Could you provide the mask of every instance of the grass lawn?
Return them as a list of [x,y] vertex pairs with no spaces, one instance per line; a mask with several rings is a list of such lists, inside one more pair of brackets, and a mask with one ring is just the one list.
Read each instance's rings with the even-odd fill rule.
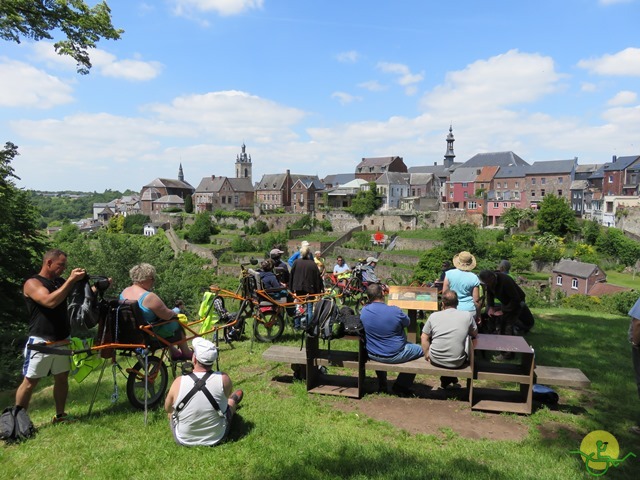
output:
[[[288,365],[265,363],[260,356],[269,345],[253,343],[253,353],[249,339],[220,347],[220,367],[231,375],[236,387],[245,390],[245,397],[233,425],[231,441],[216,448],[183,448],[174,444],[163,410],[151,411],[145,427],[143,413],[132,408],[126,398],[124,376],[116,374],[119,398],[111,404],[114,382],[111,367],[106,368],[91,417],[86,414],[100,373],[94,372],[80,385],[72,379],[68,411],[81,418],[77,423],[54,426],[47,424],[54,412],[50,382],[43,380],[32,400],[31,417],[40,428],[36,437],[22,444],[0,447],[0,477],[27,479],[123,479],[206,478],[227,479],[461,479],[588,479],[583,461],[568,451],[579,449],[581,439],[592,430],[607,430],[619,440],[621,457],[631,450],[639,457],[628,459],[617,468],[611,467],[605,478],[636,479],[640,470],[640,440],[626,431],[640,416],[640,404],[634,384],[629,345],[626,340],[628,318],[558,309],[536,312],[537,324],[527,338],[535,350],[538,364],[578,367],[592,380],[591,390],[557,389],[562,401],[559,410],[540,409],[517,419],[528,427],[528,436],[522,441],[464,439],[445,427],[438,435],[410,434],[390,424],[336,408],[341,403],[370,401],[376,394],[357,400],[307,394],[303,382],[273,383],[273,377],[291,374]],[[288,335],[281,343],[299,346],[299,336]],[[3,392],[0,399],[6,405],[13,403],[12,392]],[[541,431],[553,425],[556,436],[544,435]],[[407,411],[407,415],[430,415],[430,411]],[[444,400],[458,403],[460,409],[468,409],[466,402]],[[497,414],[477,413],[489,417]]]
[[634,275],[626,273],[618,272],[611,270],[607,272],[607,282],[612,284],[630,288],[638,290],[638,282],[640,279],[640,273]]

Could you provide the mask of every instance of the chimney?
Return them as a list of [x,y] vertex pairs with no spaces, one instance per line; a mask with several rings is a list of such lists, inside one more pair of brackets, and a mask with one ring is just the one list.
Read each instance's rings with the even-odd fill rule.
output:
[[214,180],[216,178],[215,175],[211,175],[211,179]]
[[437,166],[437,162],[433,162],[435,163],[432,165]]
[[618,156],[614,155],[612,157],[612,163],[615,163],[617,159],[617,157]]
[[288,175],[290,175],[290,171],[288,168],[286,171],[287,176]]

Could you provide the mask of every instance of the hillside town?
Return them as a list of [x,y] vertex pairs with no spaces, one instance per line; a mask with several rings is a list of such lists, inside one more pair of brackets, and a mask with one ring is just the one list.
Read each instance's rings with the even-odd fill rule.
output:
[[625,208],[639,206],[640,155],[612,156],[611,161],[601,164],[578,164],[578,158],[545,160],[529,163],[512,151],[479,153],[463,162],[455,161],[453,129],[451,125],[446,138],[446,149],[442,164],[407,167],[402,156],[375,157],[363,158],[354,165],[353,172],[330,174],[321,179],[316,175],[286,172],[265,174],[255,182],[252,175],[253,161],[244,144],[235,160],[235,177],[212,175],[202,178],[195,188],[185,178],[181,163],[176,179],[156,178],[141,187],[139,196],[131,195],[103,204],[94,204],[93,220],[102,224],[118,214],[142,213],[151,217],[169,209],[184,209],[186,197],[191,196],[194,213],[221,210],[244,210],[254,214],[277,213],[311,214],[321,210],[348,208],[358,192],[369,190],[372,181],[382,202],[380,212],[404,215],[417,212],[438,211],[458,211],[470,222],[483,227],[500,225],[503,213],[509,208],[536,209],[545,196],[551,194],[566,199],[578,217],[614,227]]

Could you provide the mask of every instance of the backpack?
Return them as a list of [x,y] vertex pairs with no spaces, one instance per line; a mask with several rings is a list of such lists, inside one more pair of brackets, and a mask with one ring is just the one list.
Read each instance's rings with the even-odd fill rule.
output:
[[89,281],[89,277],[85,275],[86,276],[74,284],[68,298],[68,305],[67,309],[71,332],[71,336],[86,338],[90,336],[89,330],[99,323],[99,311],[97,295],[92,289]]
[[319,337],[325,340],[329,340],[333,338],[338,338],[344,334],[340,335],[340,327],[336,322],[338,311],[335,299],[332,297],[323,297],[313,306],[313,313],[311,318],[305,329],[305,333],[311,337]]
[[0,416],[0,438],[8,443],[23,441],[35,435],[36,430],[25,409],[15,406],[5,408],[3,412]]
[[361,320],[359,315],[355,313],[353,309],[347,306],[343,306],[340,310],[338,315],[338,319],[343,326],[344,335],[364,337],[364,327]]
[[[320,338],[324,340],[331,340],[344,337],[344,326],[340,321],[338,307],[336,304],[336,299],[332,297],[325,297],[320,300],[316,306],[318,310],[318,330],[320,334]],[[316,316],[316,310],[314,310],[313,315]]]
[[[138,344],[149,345],[153,351],[161,347],[158,340],[144,333],[139,327],[147,324],[144,321],[137,301],[114,299],[102,302],[103,308],[101,312],[97,338],[95,344],[97,345],[116,344]],[[115,350],[110,348],[106,348],[99,351],[102,358],[113,358],[115,354]]]

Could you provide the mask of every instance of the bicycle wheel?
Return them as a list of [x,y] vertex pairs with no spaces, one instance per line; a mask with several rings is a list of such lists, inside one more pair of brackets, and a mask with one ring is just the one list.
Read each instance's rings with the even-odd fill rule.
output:
[[148,356],[148,375],[145,374],[145,365],[143,360],[137,362],[132,369],[126,369],[129,373],[126,390],[128,399],[133,406],[139,409],[144,409],[145,403],[145,376],[148,377],[147,407],[151,408],[156,407],[164,398],[168,384],[168,373],[166,365],[157,356]]
[[280,309],[274,309],[274,310],[266,312],[260,314],[258,318],[254,320],[254,333],[257,340],[261,342],[272,342],[280,338],[284,330],[284,320]]
[[359,314],[362,308],[368,303],[366,294],[362,293],[358,294],[353,297],[353,308],[356,314]]

